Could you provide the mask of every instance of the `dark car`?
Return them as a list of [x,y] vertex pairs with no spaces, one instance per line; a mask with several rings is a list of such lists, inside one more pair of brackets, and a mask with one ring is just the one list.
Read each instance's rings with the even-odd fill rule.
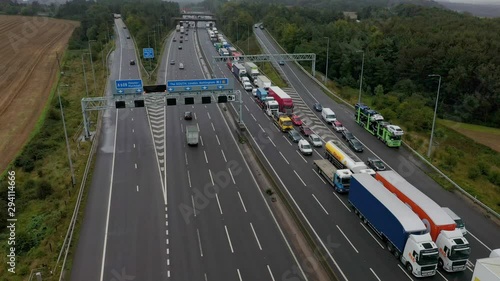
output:
[[177,41],[176,38],[173,38],[173,42],[176,42]]
[[182,49],[182,45],[180,45],[179,44],[178,49]]
[[128,34],[126,38],[129,39],[130,39],[130,36]]
[[353,134],[347,130],[343,130],[342,133],[342,138],[348,141],[349,141],[349,140],[354,138]]
[[175,60],[171,60],[170,63],[170,65],[175,65]]
[[348,142],[350,147],[357,152],[363,152],[364,148],[362,144],[355,138],[351,138]]
[[313,106],[314,110],[318,111],[316,112],[320,112],[322,111],[322,107],[320,103],[315,103]]
[[302,124],[302,120],[296,115],[292,115],[291,118],[293,124],[297,126],[301,126]]
[[302,138],[298,132],[294,129],[288,131],[288,137],[294,142],[298,143]]
[[279,61],[279,65],[284,65],[286,63],[283,61]]
[[376,158],[368,158],[367,162],[366,163],[369,167],[376,171],[382,171],[386,169],[385,165],[383,163],[380,159]]
[[192,120],[192,112],[188,111],[184,113],[184,119],[187,120]]
[[127,29],[127,27],[125,26],[123,26],[123,29]]
[[130,65],[135,65],[135,63],[136,65],[135,60],[131,60],[130,63]]
[[305,126],[300,126],[299,128],[301,133],[306,136],[308,136],[314,133],[312,131],[309,127]]

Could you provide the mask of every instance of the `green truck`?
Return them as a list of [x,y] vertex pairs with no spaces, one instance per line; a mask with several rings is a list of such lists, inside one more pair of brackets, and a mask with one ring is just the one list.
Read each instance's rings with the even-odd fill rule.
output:
[[399,126],[393,125],[388,122],[384,121],[384,117],[374,110],[363,104],[357,103],[355,107],[356,112],[354,117],[357,123],[370,133],[375,136],[382,141],[388,146],[397,148],[401,146],[402,142],[403,130]]

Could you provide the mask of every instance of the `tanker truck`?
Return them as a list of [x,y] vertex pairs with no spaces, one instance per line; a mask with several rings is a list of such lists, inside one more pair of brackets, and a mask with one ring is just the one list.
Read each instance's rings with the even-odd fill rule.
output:
[[366,173],[371,175],[375,175],[375,171],[366,166],[365,162],[359,161],[355,161],[353,158],[356,156],[350,155],[345,151],[350,151],[346,149],[343,150],[331,140],[326,143],[325,148],[325,158],[333,164],[339,169],[347,169],[351,170],[353,174],[362,173]]

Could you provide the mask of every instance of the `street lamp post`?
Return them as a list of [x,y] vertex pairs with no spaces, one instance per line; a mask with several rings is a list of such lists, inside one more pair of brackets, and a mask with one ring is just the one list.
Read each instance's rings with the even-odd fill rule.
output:
[[89,96],[87,80],[86,75],[84,62],[84,58],[83,57],[88,53],[85,53],[81,55],[82,64],[84,80],[85,84],[86,91],[86,95],[87,97]]
[[326,62],[326,66],[325,75],[324,82],[326,85],[328,71],[329,54],[329,37],[323,37],[328,39],[327,44],[327,49]]
[[438,87],[436,100],[434,114],[431,132],[430,141],[428,150],[427,157],[430,158],[432,146],[434,132],[435,128],[435,124],[438,106],[439,95],[440,91],[441,79],[441,75],[436,74],[427,75],[430,77],[439,77]]
[[[71,174],[72,181],[72,185],[75,186],[76,182],[74,172],[71,156],[71,154],[68,137],[67,134],[67,130],[66,128],[64,115],[59,88],[59,84],[58,83],[57,90],[59,103],[63,125],[65,138],[67,150],[68,157]],[[70,86],[68,85],[62,85],[65,86]]]
[[364,63],[364,51],[360,50],[356,51],[359,53],[360,51],[362,54],[362,67],[360,75],[360,85],[359,92],[358,103],[361,103],[362,86],[363,77]]
[[93,76],[94,83],[94,87],[95,95],[97,96],[96,82],[94,67],[93,62],[91,48],[90,42],[94,41],[95,42],[97,41],[95,40],[89,40],[88,43],[89,50],[90,56],[91,65]]

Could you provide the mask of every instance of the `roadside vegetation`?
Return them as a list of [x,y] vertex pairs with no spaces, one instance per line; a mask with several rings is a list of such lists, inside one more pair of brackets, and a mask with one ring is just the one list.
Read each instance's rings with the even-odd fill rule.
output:
[[[107,1],[98,3],[76,0],[59,6],[51,5],[30,4],[4,3],[0,4],[0,14],[40,15],[80,21],[80,26],[74,32],[69,42],[67,51],[63,54],[58,54],[61,70],[51,91],[50,97],[31,137],[23,149],[0,177],[0,241],[7,241],[8,233],[6,227],[7,218],[6,197],[8,188],[6,179],[7,171],[15,171],[16,175],[16,256],[16,265],[15,274],[7,272],[7,266],[0,267],[0,280],[7,281],[26,280],[33,268],[41,272],[45,280],[57,280],[60,272],[61,261],[52,275],[73,211],[77,194],[90,149],[91,142],[80,139],[83,130],[80,100],[88,95],[94,97],[103,95],[108,77],[108,73],[105,67],[107,54],[114,48],[113,13],[121,13],[122,2]],[[76,180],[73,187],[66,149],[61,115],[57,93],[57,84],[59,86]],[[128,3],[123,7],[131,9],[127,13],[134,14],[132,7],[141,15],[135,19],[147,18],[146,14],[139,11],[147,5],[137,5]],[[77,224],[67,267],[71,265],[71,260],[78,237],[79,224]],[[1,260],[5,266],[7,260],[8,245],[3,243],[0,248]],[[140,44],[144,41],[140,31],[141,27],[136,28]],[[91,114],[92,126],[95,126],[97,114]],[[95,81],[90,61],[91,50]],[[83,73],[83,66],[86,72],[86,84]],[[165,24],[160,27],[166,32],[167,28]],[[84,207],[80,211],[80,217],[83,213]],[[170,4],[175,9],[176,5]]]
[[[498,21],[478,18],[445,10],[404,4],[387,9],[381,5],[377,7],[360,5],[356,11],[361,22],[346,19],[342,13],[342,7],[349,9],[348,3],[335,9],[324,6],[313,8],[261,3],[221,3],[217,1],[204,1],[206,7],[217,7],[218,25],[229,38],[243,37],[237,43],[245,48],[240,42],[246,35],[246,26],[262,21],[265,27],[289,53],[317,53],[316,70],[321,79],[326,67],[326,37],[330,37],[328,87],[351,104],[357,103],[363,50],[365,56],[362,95],[362,101],[378,111],[390,122],[401,126],[405,131],[404,141],[422,155],[427,155],[438,82],[438,78],[427,75],[438,74],[442,76],[438,114],[440,118],[455,121],[437,121],[430,161],[471,194],[500,213],[500,156],[498,151],[485,146],[484,140],[490,139],[495,145],[500,137],[490,131],[464,130],[460,122],[500,127],[500,77],[493,74],[498,73],[500,40],[493,30],[500,28]],[[431,172],[430,175],[446,188],[451,189],[450,184]],[[311,64],[304,63],[304,68],[309,69]]]

